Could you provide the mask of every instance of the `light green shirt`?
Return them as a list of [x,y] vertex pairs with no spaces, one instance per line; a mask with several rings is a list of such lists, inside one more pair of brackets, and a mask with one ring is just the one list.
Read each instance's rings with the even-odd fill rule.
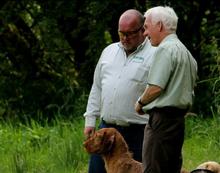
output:
[[160,44],[157,50],[154,55],[152,65],[149,72],[148,80],[148,84],[154,85],[158,86],[162,88],[162,94],[153,101],[144,107],[143,110],[149,110],[155,107],[159,108],[167,106],[171,106],[179,108],[184,108],[182,109],[188,108],[192,105],[193,99],[193,89],[195,85],[197,76],[197,64],[195,60],[185,46],[181,42],[178,38],[176,34],[169,34]]

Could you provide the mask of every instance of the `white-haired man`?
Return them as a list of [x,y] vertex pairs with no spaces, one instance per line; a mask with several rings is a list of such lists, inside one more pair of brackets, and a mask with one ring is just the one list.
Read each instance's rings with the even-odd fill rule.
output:
[[196,82],[197,72],[197,64],[196,62],[190,53],[177,37],[176,33],[178,18],[172,7],[163,7],[159,6],[147,10],[145,14],[145,21],[144,26],[145,30],[144,35],[148,36],[152,45],[157,47],[149,73],[148,78],[148,86],[135,104],[136,111],[141,115],[147,112],[150,115],[149,122],[145,129],[143,148],[143,160],[144,173],[179,173],[182,165],[182,156],[181,152],[184,139],[184,130],[185,126],[184,121],[184,116],[189,108],[192,106],[193,96],[193,90]]

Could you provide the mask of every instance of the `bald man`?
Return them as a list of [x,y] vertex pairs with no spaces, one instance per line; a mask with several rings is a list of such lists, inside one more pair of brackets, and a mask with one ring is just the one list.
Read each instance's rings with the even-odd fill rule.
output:
[[[118,24],[118,33],[120,41],[116,43],[111,44],[104,49],[95,70],[93,83],[89,97],[86,111],[84,115],[85,119],[85,126],[84,133],[86,137],[90,136],[95,132],[96,119],[100,120],[99,128],[105,128],[112,127],[117,129],[124,138],[128,145],[130,150],[133,154],[134,159],[140,161],[142,160],[142,148],[144,129],[148,121],[148,115],[139,116],[135,111],[134,106],[137,99],[145,90],[147,83],[147,76],[155,49],[150,43],[148,39],[143,35],[144,31],[143,25],[144,23],[144,16],[138,11],[133,9],[129,9],[120,16]],[[91,155],[89,166],[89,173],[105,173],[104,163],[102,159],[99,155]]]

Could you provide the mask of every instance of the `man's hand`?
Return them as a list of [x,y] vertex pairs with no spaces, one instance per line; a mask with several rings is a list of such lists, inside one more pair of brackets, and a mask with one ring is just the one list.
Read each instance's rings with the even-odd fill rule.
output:
[[135,105],[135,111],[140,115],[144,115],[145,113],[142,109],[143,106],[138,103],[138,100]]
[[95,127],[85,127],[84,130],[84,134],[86,137],[87,138],[88,138],[93,135],[95,131]]
[[145,90],[141,97],[139,99],[141,98],[141,100],[137,101],[135,105],[135,110],[139,115],[143,115],[144,113],[144,111],[142,109],[143,106],[148,104],[155,99],[161,94],[162,90],[162,88],[158,86],[154,85],[149,85]]

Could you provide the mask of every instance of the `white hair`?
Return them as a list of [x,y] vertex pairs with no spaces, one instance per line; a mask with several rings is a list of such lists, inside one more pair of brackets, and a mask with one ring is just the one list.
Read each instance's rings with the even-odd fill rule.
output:
[[167,7],[158,6],[156,7],[155,7],[148,9],[144,15],[146,19],[147,18],[150,17],[152,24],[155,24],[161,21],[165,28],[165,30],[171,33],[175,33],[177,29],[178,18],[173,8],[166,6]]

